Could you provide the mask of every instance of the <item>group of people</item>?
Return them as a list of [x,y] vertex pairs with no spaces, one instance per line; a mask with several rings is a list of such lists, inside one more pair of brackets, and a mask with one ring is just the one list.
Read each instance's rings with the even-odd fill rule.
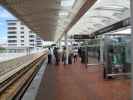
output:
[[74,61],[74,64],[77,60],[78,55],[77,52],[76,52],[73,50],[67,50],[66,47],[62,47],[64,48],[62,50],[57,47],[53,48],[55,49],[49,48],[48,53],[48,62],[49,64],[54,63],[57,65],[62,61],[62,62],[65,66],[68,62],[68,64],[72,64]]
[[[79,57],[82,64],[87,64],[88,62],[88,51],[86,47],[79,47],[77,51],[77,49],[69,49],[71,48],[67,49],[66,50],[66,46],[65,48],[64,46],[62,50],[57,47],[56,47],[53,49],[49,48],[48,61],[49,65],[51,63],[55,63],[57,66],[61,61],[64,65],[69,64],[76,63],[78,58]],[[98,52],[98,62],[100,59],[100,50],[96,51]]]

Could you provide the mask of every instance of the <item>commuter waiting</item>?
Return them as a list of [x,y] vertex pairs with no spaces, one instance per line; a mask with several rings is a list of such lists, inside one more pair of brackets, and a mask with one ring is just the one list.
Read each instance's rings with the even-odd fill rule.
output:
[[81,56],[81,51],[82,53],[81,48],[82,47],[78,48],[78,54],[80,58]]
[[82,48],[81,51],[81,63],[87,65],[88,61],[88,57],[87,52],[85,48]]
[[77,62],[77,57],[78,55],[76,50],[75,49],[73,53],[74,63]]
[[64,64],[65,66],[66,64],[67,55],[66,52],[66,47],[63,48],[62,57],[62,61]]
[[68,64],[72,64],[73,53],[71,49],[69,49],[68,60]]
[[52,53],[51,52],[51,48],[49,48],[48,51],[48,64],[51,64]]
[[59,65],[60,58],[59,55],[58,49],[59,48],[55,47],[53,53],[54,51],[55,60],[55,64],[58,65]]

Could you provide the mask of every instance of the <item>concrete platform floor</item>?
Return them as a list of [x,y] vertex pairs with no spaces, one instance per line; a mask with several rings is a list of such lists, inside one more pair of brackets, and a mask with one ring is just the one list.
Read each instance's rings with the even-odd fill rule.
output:
[[131,89],[131,80],[127,79],[123,79],[119,80],[118,79],[110,80],[104,80],[102,77],[102,67],[100,66],[88,66],[88,68],[87,68],[78,61],[76,64],[68,65],[65,66],[61,64],[58,66],[52,65],[48,65],[39,89],[38,92],[36,99],[37,100],[131,100],[130,87]]

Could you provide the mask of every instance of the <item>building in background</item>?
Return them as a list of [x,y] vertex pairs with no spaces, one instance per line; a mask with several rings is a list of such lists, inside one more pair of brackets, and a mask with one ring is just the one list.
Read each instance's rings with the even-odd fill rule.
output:
[[38,36],[36,36],[36,48],[38,49],[43,48],[43,40]]
[[43,40],[32,31],[25,25],[24,24],[24,23],[18,20],[7,20],[7,28],[8,32],[7,39],[7,44],[8,48],[15,48],[15,51],[18,47],[20,52],[20,49],[25,49],[29,48],[31,50],[41,49],[43,47],[42,44]]

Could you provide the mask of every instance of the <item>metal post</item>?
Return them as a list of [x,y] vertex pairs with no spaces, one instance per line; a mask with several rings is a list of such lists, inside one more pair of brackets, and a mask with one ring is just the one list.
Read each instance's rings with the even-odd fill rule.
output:
[[[131,34],[131,61],[133,61],[133,0],[130,0],[130,4],[131,12],[131,29],[132,27],[131,31],[132,29]],[[131,94],[132,98],[132,100],[133,100],[133,95],[132,95],[133,93],[133,78],[132,79],[132,90],[131,88],[132,92]],[[132,72],[131,76],[132,75],[131,77],[133,77],[133,68],[132,69],[131,74]],[[131,63],[132,65],[131,66],[133,67],[133,62]]]
[[66,64],[68,64],[68,44],[67,33],[65,33],[65,40],[66,52]]

